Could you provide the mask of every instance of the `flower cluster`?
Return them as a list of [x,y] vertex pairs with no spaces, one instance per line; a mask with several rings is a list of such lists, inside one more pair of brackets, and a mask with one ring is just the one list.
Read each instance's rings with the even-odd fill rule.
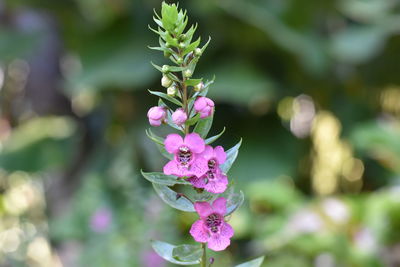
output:
[[[200,219],[191,226],[190,233],[196,241],[201,243],[204,250],[203,257],[199,261],[205,267],[205,242],[210,250],[219,251],[226,249],[230,244],[230,238],[234,235],[234,230],[225,220],[226,216],[239,207],[243,200],[243,196],[239,195],[235,202],[230,200],[233,193],[227,194],[229,186],[228,178],[226,173],[237,156],[240,143],[226,152],[222,146],[211,146],[210,144],[218,139],[222,134],[206,138],[211,127],[216,105],[207,95],[210,86],[214,80],[205,82],[201,79],[194,79],[193,75],[197,63],[209,43],[200,48],[200,38],[192,43],[192,37],[197,27],[193,26],[184,32],[188,20],[185,12],[181,10],[174,4],[170,5],[163,3],[160,17],[157,13],[154,19],[158,26],[158,30],[150,29],[160,36],[160,47],[150,47],[151,49],[160,50],[176,65],[153,66],[162,73],[161,84],[167,91],[149,92],[159,97],[158,105],[150,108],[147,114],[150,125],[155,126],[168,125],[179,132],[169,134],[164,138],[157,136],[149,130],[147,134],[157,145],[160,150],[169,160],[164,166],[162,173],[143,173],[144,177],[155,184],[156,191],[164,201],[175,208],[187,211],[196,211]],[[168,187],[177,183],[192,186],[199,195],[204,195],[204,201],[192,201],[188,196],[174,191]],[[171,197],[175,193],[177,197]]]

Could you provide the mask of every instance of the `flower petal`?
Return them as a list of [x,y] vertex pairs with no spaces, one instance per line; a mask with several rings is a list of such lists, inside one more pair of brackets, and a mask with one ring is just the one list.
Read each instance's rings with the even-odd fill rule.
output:
[[231,238],[234,234],[234,230],[233,229],[228,223],[224,222],[221,227],[220,231],[220,235],[227,238]]
[[226,249],[230,244],[230,239],[217,234],[211,236],[208,241],[208,248],[215,251],[221,251]]
[[214,153],[217,159],[219,164],[223,164],[226,160],[226,154],[223,147],[222,146],[218,146],[214,148]]
[[209,238],[209,235],[206,229],[202,220],[198,220],[191,226],[190,233],[197,243],[198,242],[207,242]]
[[203,176],[208,170],[208,164],[206,160],[204,158],[200,157],[196,157],[194,161],[191,163],[190,168],[191,175],[187,175],[190,176],[194,176],[192,175],[199,177]]
[[[209,180],[207,184],[205,184],[204,189],[209,192],[211,193],[218,194],[223,193],[227,188],[227,183],[228,185],[227,179],[219,180],[215,179],[213,180]],[[224,215],[223,213],[222,215]]]
[[211,206],[208,202],[195,202],[194,207],[197,213],[198,213],[201,218],[204,218],[211,214],[213,211],[212,207]]
[[204,151],[205,147],[205,143],[203,139],[201,138],[199,134],[195,133],[191,133],[187,135],[186,136],[184,140],[184,144],[188,146],[190,150],[194,153],[200,153]]
[[201,158],[202,156],[204,159],[208,161],[209,160],[214,157],[214,151],[212,147],[208,145],[207,145],[204,150],[201,154]]
[[224,197],[220,197],[214,201],[212,205],[213,210],[217,213],[223,216],[226,214],[226,202],[227,202],[225,198]]
[[164,174],[169,175],[176,175],[174,174],[178,172],[178,167],[175,161],[173,160],[169,161],[165,166],[164,164],[163,170]]
[[198,178],[197,176],[193,176],[188,179],[187,179],[194,187],[199,188],[204,188],[205,184],[206,185],[204,181],[204,178]]
[[183,143],[183,140],[181,136],[177,134],[169,134],[166,138],[164,142],[166,150],[171,154],[176,152]]

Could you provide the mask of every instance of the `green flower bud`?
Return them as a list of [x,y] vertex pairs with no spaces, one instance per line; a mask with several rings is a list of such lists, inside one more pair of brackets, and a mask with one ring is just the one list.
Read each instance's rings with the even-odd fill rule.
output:
[[183,62],[183,58],[182,57],[178,57],[180,58],[176,58],[178,59],[176,60],[178,64],[182,64]]
[[186,34],[182,34],[179,39],[182,41],[184,41],[186,38],[187,37]]
[[179,43],[179,48],[184,49],[186,46],[186,44],[182,42]]
[[167,65],[163,65],[162,68],[162,72],[165,73],[169,72],[169,66]]
[[198,57],[202,55],[202,50],[200,48],[196,48],[194,52],[197,57],[198,55]]
[[170,96],[175,96],[177,91],[176,87],[177,86],[173,85],[167,88],[167,94]]
[[166,76],[164,74],[161,80],[161,85],[166,88],[170,87],[172,83],[172,82],[173,81]]
[[192,71],[189,69],[188,69],[184,71],[184,75],[187,79],[188,78],[192,76]]
[[197,92],[201,91],[204,87],[204,83],[202,82],[200,82],[200,83],[194,86],[194,90]]

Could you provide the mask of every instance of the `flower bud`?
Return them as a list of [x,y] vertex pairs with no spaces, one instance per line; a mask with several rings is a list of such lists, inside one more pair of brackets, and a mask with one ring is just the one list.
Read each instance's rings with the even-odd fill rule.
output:
[[178,57],[176,61],[178,64],[182,64],[183,62],[183,58],[182,57]]
[[202,50],[200,48],[196,48],[194,52],[197,57],[201,56],[202,54]]
[[163,65],[162,68],[162,72],[165,73],[169,72],[169,66],[167,65]]
[[155,106],[151,108],[150,108],[147,114],[147,116],[149,120],[150,125],[155,126],[159,126],[165,121],[166,115],[166,111],[164,107],[159,106]]
[[198,84],[194,86],[194,90],[197,92],[201,91],[204,87],[204,83],[202,82],[198,83]]
[[184,49],[186,47],[185,43],[181,42],[179,44],[179,48]]
[[172,82],[173,81],[166,76],[164,74],[161,80],[161,85],[166,88],[170,87],[172,83]]
[[177,86],[173,85],[167,88],[167,94],[170,96],[175,96],[177,91],[176,87]]
[[214,110],[214,102],[210,99],[206,97],[198,97],[195,102],[194,104],[194,108],[196,111],[196,112],[200,114],[200,118],[204,118],[208,117],[212,115]]
[[180,126],[181,125],[185,123],[187,119],[187,115],[185,111],[182,108],[178,108],[172,115],[172,121],[176,124]]
[[184,76],[188,78],[192,76],[192,71],[189,69],[188,69],[184,71]]

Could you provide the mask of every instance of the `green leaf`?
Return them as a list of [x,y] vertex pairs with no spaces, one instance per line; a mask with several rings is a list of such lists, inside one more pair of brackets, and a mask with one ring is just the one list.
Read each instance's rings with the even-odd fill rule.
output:
[[161,92],[148,90],[151,94],[158,96],[175,104],[179,106],[182,106],[182,103],[178,100],[166,94]]
[[163,68],[157,65],[152,62],[150,62],[152,66],[158,70],[159,71],[163,73],[162,69]]
[[176,5],[174,4],[169,5],[164,2],[162,4],[161,15],[162,17],[161,18],[163,25],[164,28],[169,31],[173,31],[174,29],[174,25],[178,18],[178,10]]
[[194,132],[198,133],[202,138],[206,138],[209,131],[212,125],[213,119],[213,115],[203,119],[200,119],[197,123],[193,131]]
[[200,260],[203,252],[201,246],[197,245],[192,245],[184,244],[182,245],[176,246],[173,250],[173,258],[174,258],[181,261],[187,262],[191,262]]
[[232,190],[228,191],[227,200],[227,211],[225,215],[226,216],[230,215],[242,205],[244,201],[244,193],[241,191],[238,192],[240,193],[235,193],[232,187],[231,186]]
[[169,70],[173,72],[178,72],[183,71],[187,68],[183,67],[173,66],[169,66]]
[[161,185],[172,186],[176,184],[190,184],[190,183],[183,179],[181,179],[175,176],[169,175],[165,175],[164,173],[156,172],[146,173],[141,170],[141,173],[145,179],[146,178],[149,181],[153,183],[159,184]]
[[266,256],[261,256],[263,257],[260,257],[250,261],[237,265],[235,266],[238,267],[260,267],[264,260],[264,257]]
[[177,39],[172,37],[168,32],[165,36],[165,39],[166,41],[169,45],[177,47],[178,45],[178,41]]
[[218,139],[225,131],[226,128],[224,127],[222,131],[218,134],[209,138],[208,137],[205,141],[205,143],[208,145],[212,143]]
[[196,124],[200,117],[200,114],[199,113],[197,114],[193,117],[185,122],[186,125],[190,126]]
[[201,49],[202,55],[203,53],[208,46],[211,40],[211,39],[210,35],[209,38],[207,42]]
[[153,186],[156,192],[165,203],[176,209],[187,212],[195,212],[195,210],[192,203],[187,199],[185,197],[181,197],[177,199],[177,193],[171,189],[167,186],[153,183]]
[[188,86],[195,86],[199,84],[202,80],[202,78],[200,79],[189,79],[185,81],[185,84]]
[[192,43],[188,46],[186,48],[183,52],[184,56],[185,55],[191,52],[197,48],[200,43],[201,39],[200,36],[196,41]]
[[220,167],[222,171],[226,174],[229,170],[236,159],[238,154],[238,151],[241,145],[242,141],[242,138],[236,145],[227,151],[226,150],[227,157],[226,161]]
[[156,143],[162,145],[164,145],[164,139],[152,133],[150,129],[146,129],[148,130],[145,130],[146,134],[149,138],[150,139]]
[[189,261],[182,261],[174,258],[174,249],[178,247],[171,244],[164,242],[155,240],[151,242],[153,248],[157,254],[166,260],[172,263],[180,265],[191,265],[198,264],[200,263],[200,259]]

